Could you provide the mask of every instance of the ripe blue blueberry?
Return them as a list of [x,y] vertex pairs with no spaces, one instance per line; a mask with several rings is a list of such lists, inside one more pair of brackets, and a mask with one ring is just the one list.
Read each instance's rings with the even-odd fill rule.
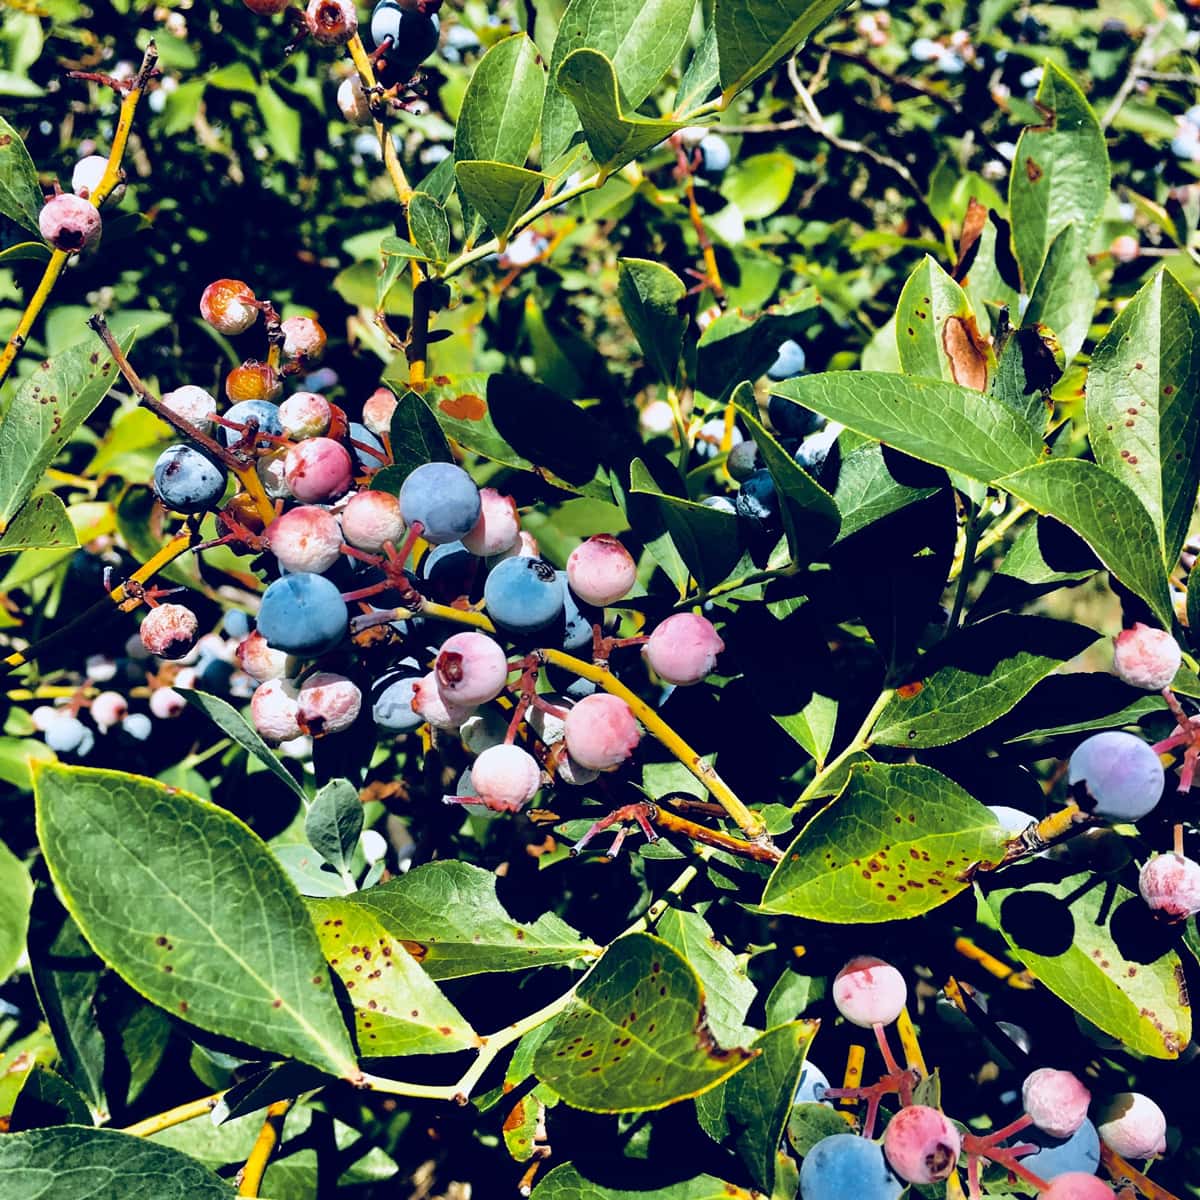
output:
[[768,401],[768,416],[772,426],[782,441],[805,438],[823,423],[821,418],[798,403],[781,396],[771,395]]
[[736,496],[735,507],[738,515],[757,528],[766,528],[774,526],[780,518],[780,502],[774,483],[767,469],[763,468],[755,472],[743,483]]
[[793,1103],[819,1103],[824,1102],[825,1091],[829,1086],[829,1081],[824,1073],[816,1064],[806,1061],[798,1081]]
[[720,136],[716,134],[708,134],[701,140],[698,147],[702,157],[701,168],[704,173],[712,175],[718,175],[722,173],[729,167],[732,155],[729,144]]
[[1100,1164],[1100,1139],[1095,1126],[1090,1120],[1086,1120],[1069,1138],[1056,1138],[1034,1127],[1022,1131],[1017,1141],[1038,1146],[1036,1152],[1021,1157],[1021,1164],[1039,1177],[1048,1181],[1059,1175],[1074,1172],[1096,1174]]
[[158,499],[167,507],[180,512],[197,512],[215,506],[225,491],[227,476],[223,467],[201,451],[180,442],[165,449],[156,462],[153,474],[153,486]]
[[468,551],[461,541],[453,541],[436,546],[421,560],[419,575],[423,583],[422,591],[435,601],[447,603],[469,593],[481,564],[477,558]]
[[801,1195],[807,1200],[898,1200],[906,1185],[890,1171],[881,1148],[877,1143],[856,1135],[838,1133],[824,1138],[813,1146],[803,1160],[800,1175]]
[[1099,816],[1118,821],[1137,821],[1151,812],[1160,800],[1165,782],[1164,769],[1158,757],[1148,744],[1133,734],[1121,731],[1107,731],[1089,737],[1077,746],[1069,760],[1068,779],[1085,809],[1089,806]]
[[[244,424],[253,419],[258,421],[258,432],[279,438],[284,434],[277,404],[266,400],[252,399],[238,402],[231,406],[223,415],[222,419],[239,424]],[[224,445],[228,446],[236,443],[243,436],[239,431],[222,425],[219,433]]]
[[460,540],[472,530],[480,515],[481,505],[479,490],[467,472],[453,464],[441,462],[430,462],[417,467],[404,481],[399,495],[402,518],[409,528],[419,522],[422,527],[421,535],[426,541],[436,545]]
[[776,359],[767,370],[767,377],[773,381],[781,381],[800,375],[806,369],[806,354],[802,346],[792,339],[787,339],[779,345]]
[[747,479],[757,470],[763,468],[756,443],[750,440],[739,443],[732,447],[727,457],[726,466],[730,475],[735,481],[743,482]]
[[496,624],[515,634],[533,633],[545,628],[561,618],[564,610],[564,594],[555,569],[542,559],[531,557],[514,557],[503,560],[492,569],[485,582],[484,597],[487,611]]
[[148,739],[152,731],[152,722],[149,716],[143,713],[131,713],[121,723],[122,730],[137,741],[144,741]]
[[562,592],[564,623],[561,645],[563,649],[572,652],[579,651],[592,646],[593,641],[593,624],[600,620],[600,614],[582,602],[570,591],[566,571],[556,571]]
[[322,576],[310,573],[298,573],[282,577],[271,584],[263,595],[258,618],[258,630],[272,648],[297,656],[311,657],[326,652],[338,644],[346,633],[348,618],[347,606],[335,584]]
[[222,621],[222,628],[225,635],[239,641],[249,636],[253,624],[248,614],[240,610],[230,609],[225,612]]
[[440,22],[436,13],[424,14],[395,0],[380,0],[373,10],[370,26],[371,38],[377,48],[387,39],[392,43],[385,54],[388,64],[389,75],[393,77],[411,72],[437,48],[440,31]]
[[372,718],[379,728],[391,733],[401,733],[415,729],[423,723],[424,718],[413,710],[412,704],[415,684],[422,678],[416,674],[392,678],[378,693],[372,704]]
[[64,713],[55,716],[48,723],[44,731],[44,738],[49,748],[60,754],[76,754],[82,757],[88,753],[94,744],[94,733],[77,718]]

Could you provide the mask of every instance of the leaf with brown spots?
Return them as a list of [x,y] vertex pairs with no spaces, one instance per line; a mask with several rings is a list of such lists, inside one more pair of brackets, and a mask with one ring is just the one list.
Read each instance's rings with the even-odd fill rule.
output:
[[763,909],[838,924],[868,923],[919,916],[946,902],[969,886],[969,871],[977,862],[999,860],[1006,836],[991,812],[955,783],[928,766],[869,763],[855,767],[843,792],[805,826],[769,879],[762,902]]
[[44,492],[30,499],[24,504],[0,538],[0,555],[20,552],[27,549],[72,548],[78,545],[78,539],[63,502],[53,492]]
[[638,1112],[656,1109],[700,1095],[736,1073],[754,1059],[755,1053],[744,1048],[719,1048],[706,1024],[704,991],[696,973],[682,956],[660,939],[641,933],[619,938],[581,984],[569,1007],[558,1017],[534,1056],[534,1073],[573,1107],[594,1112]]

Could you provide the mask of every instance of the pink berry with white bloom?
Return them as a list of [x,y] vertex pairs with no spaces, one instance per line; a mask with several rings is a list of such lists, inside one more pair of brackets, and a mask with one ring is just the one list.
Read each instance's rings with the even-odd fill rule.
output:
[[590,537],[573,550],[567,560],[566,569],[569,586],[574,594],[586,603],[601,607],[614,603],[627,595],[636,581],[636,563],[620,541],[613,536],[600,534]]
[[87,199],[68,193],[62,193],[48,200],[39,213],[39,229],[43,237],[54,249],[70,253],[81,251],[95,245],[101,237],[102,221],[99,211]]
[[1182,654],[1180,646],[1170,633],[1138,622],[1130,629],[1123,630],[1114,640],[1113,668],[1121,679],[1132,686],[1153,691],[1160,691],[1171,684],[1182,662]]
[[1074,1134],[1086,1119],[1091,1093],[1072,1072],[1050,1068],[1038,1068],[1027,1076],[1022,1087],[1022,1098],[1025,1111],[1036,1127],[1055,1138],[1067,1138]]
[[269,525],[265,534],[267,543],[282,567],[289,572],[309,572],[319,574],[329,569],[340,558],[343,539],[338,519],[325,509],[309,505],[302,505],[285,512]]
[[158,687],[153,690],[149,697],[148,704],[151,714],[158,719],[172,719],[178,717],[186,706],[186,702],[182,696],[171,687]]
[[481,511],[475,527],[461,540],[469,552],[480,557],[489,557],[505,553],[515,545],[520,535],[520,524],[515,501],[494,488],[486,487],[480,490]]
[[124,696],[119,693],[111,691],[105,691],[98,694],[93,700],[91,706],[91,716],[98,728],[104,731],[119,723],[128,713],[128,704]]
[[326,335],[324,329],[315,319],[305,316],[295,316],[281,321],[281,331],[284,337],[283,352],[289,359],[302,359],[308,362],[317,362],[323,355],[326,344]]
[[284,433],[289,437],[302,439],[324,435],[329,429],[332,418],[331,404],[322,396],[314,392],[302,391],[293,394],[280,404],[278,414]]
[[667,618],[656,627],[642,651],[647,663],[661,679],[671,684],[686,686],[699,682],[714,670],[718,654],[724,650],[724,644],[711,622],[703,616],[695,613],[678,613]]
[[378,435],[389,434],[393,414],[397,405],[397,398],[391,390],[385,387],[380,387],[365,402],[363,408],[363,424],[372,432]]
[[270,647],[265,638],[256,631],[240,642],[236,650],[236,656],[242,671],[261,682],[281,678],[287,674],[289,656],[284,652]]
[[334,499],[349,490],[353,477],[352,461],[346,449],[338,442],[326,437],[314,437],[297,443],[287,451],[284,472],[288,486],[296,499],[306,503],[319,502]]
[[1050,1181],[1048,1188],[1041,1193],[1040,1200],[1116,1200],[1116,1192],[1095,1176],[1081,1172],[1070,1172],[1058,1176]]
[[1167,1121],[1162,1109],[1149,1097],[1141,1093],[1128,1092],[1115,1095],[1103,1109],[1097,1122],[1097,1129],[1102,1142],[1117,1154],[1126,1159],[1147,1159],[1165,1154]]
[[217,408],[217,403],[214,397],[203,388],[193,385],[184,385],[162,395],[162,405],[180,418],[204,433],[210,433]]
[[1150,908],[1173,920],[1182,920],[1200,911],[1200,864],[1180,854],[1166,853],[1151,858],[1142,867],[1139,874],[1139,891]]
[[179,659],[185,657],[195,645],[199,635],[198,622],[194,613],[185,606],[177,604],[160,604],[149,611],[142,621],[139,630],[142,643],[150,653],[166,659]]
[[510,557],[540,557],[540,549],[536,538],[527,531],[522,530],[512,545],[506,550],[489,559],[489,564],[493,565]]
[[447,703],[461,707],[473,707],[495,699],[504,689],[509,671],[507,657],[503,648],[496,640],[480,632],[468,631],[453,635],[443,643],[436,658],[434,671],[440,691]]
[[568,752],[581,766],[599,771],[615,770],[632,754],[640,740],[641,732],[632,712],[624,701],[606,693],[597,693],[581,699],[569,712],[564,722],[564,736]]
[[1136,237],[1127,234],[1116,237],[1110,247],[1110,252],[1116,261],[1122,263],[1134,262],[1140,255],[1140,245]]
[[412,705],[413,711],[435,728],[446,731],[456,731],[474,712],[474,706],[463,706],[447,701],[440,689],[436,672],[431,672],[414,683]]
[[873,956],[859,956],[852,959],[837,973],[832,988],[832,998],[840,1014],[854,1025],[865,1028],[889,1024],[897,1019],[904,1007],[907,997],[907,987],[902,974],[893,966]]
[[305,19],[309,34],[318,45],[331,46],[344,45],[354,36],[358,27],[358,16],[353,0],[311,0],[305,11]]
[[376,490],[366,490],[354,493],[341,512],[342,532],[346,541],[356,548],[376,554],[382,551],[386,543],[390,542],[397,546],[403,541],[404,529],[398,498],[393,494]]
[[280,679],[270,679],[260,684],[251,698],[251,711],[254,727],[266,741],[276,744],[299,736],[301,732],[296,688],[288,681]]
[[336,101],[343,118],[353,124],[366,125],[371,119],[370,105],[360,79],[355,75],[345,80],[339,85],[336,95]]
[[298,694],[299,724],[302,731],[314,737],[341,732],[350,727],[356,719],[361,708],[362,696],[360,689],[350,680],[334,673],[318,672],[307,679],[302,685]]
[[930,1184],[947,1178],[955,1168],[961,1151],[961,1137],[956,1127],[938,1109],[918,1104],[913,1104],[901,1109],[889,1122],[883,1138],[884,1153],[893,1170],[906,1182],[917,1184]]
[[477,796],[500,808],[515,812],[531,800],[539,788],[541,775],[537,762],[527,751],[515,745],[501,744],[483,751],[476,759],[471,770],[471,782]]

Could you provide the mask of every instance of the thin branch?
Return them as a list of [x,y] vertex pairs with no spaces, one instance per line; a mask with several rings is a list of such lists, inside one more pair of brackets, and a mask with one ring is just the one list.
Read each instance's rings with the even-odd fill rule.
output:
[[147,1137],[178,1125],[211,1113],[215,1108],[225,1093],[218,1092],[211,1095],[186,1103],[144,1119],[132,1125],[123,1128],[121,1132],[132,1136]]

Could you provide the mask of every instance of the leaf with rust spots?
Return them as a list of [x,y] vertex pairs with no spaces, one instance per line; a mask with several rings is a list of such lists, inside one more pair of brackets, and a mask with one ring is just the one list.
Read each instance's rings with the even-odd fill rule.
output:
[[757,1053],[741,1047],[720,1048],[704,1020],[704,994],[699,978],[683,956],[659,939],[639,932],[616,941],[580,985],[570,1005],[556,1020],[534,1055],[533,1071],[571,1106],[594,1112],[637,1112],[657,1109],[706,1092],[745,1067]]

